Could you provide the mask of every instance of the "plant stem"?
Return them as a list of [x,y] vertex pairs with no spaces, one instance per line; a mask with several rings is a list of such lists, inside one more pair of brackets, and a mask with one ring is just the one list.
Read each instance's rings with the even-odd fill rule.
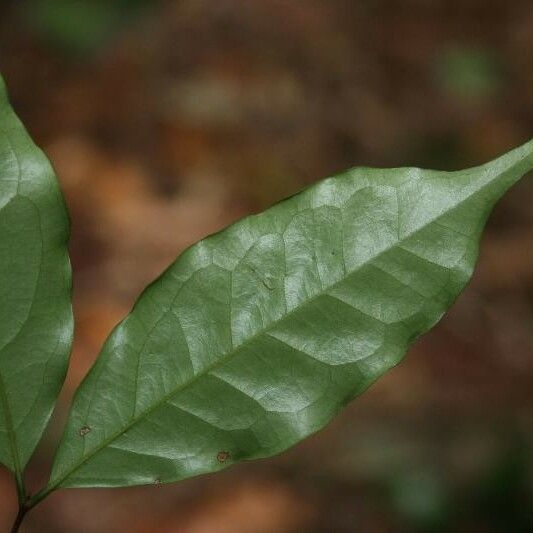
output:
[[28,510],[31,509],[37,505],[46,498],[53,492],[53,489],[47,489],[45,488],[40,491],[28,499],[26,503],[26,507]]
[[53,492],[53,489],[43,489],[32,497],[30,497],[26,494],[24,485],[19,485],[17,478],[17,484],[19,496],[19,510],[11,531],[11,533],[18,533],[20,527],[27,513]]
[[21,508],[25,505],[27,497],[26,492],[24,481],[21,471],[17,468],[15,475],[17,490],[19,506]]
[[23,521],[26,514],[29,510],[25,505],[20,505],[19,510],[11,531],[11,533],[17,533]]
[[12,528],[12,533],[17,533],[29,508],[27,505],[27,495],[24,481],[21,469],[18,466],[18,461],[17,466],[15,473],[15,477],[17,490],[19,510]]

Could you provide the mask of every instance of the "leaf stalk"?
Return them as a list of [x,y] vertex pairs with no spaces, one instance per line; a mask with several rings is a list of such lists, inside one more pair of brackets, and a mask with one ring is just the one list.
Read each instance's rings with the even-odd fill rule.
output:
[[10,533],[18,533],[18,532],[27,513],[30,509],[26,504],[25,502],[20,504],[19,505],[19,510],[12,528]]

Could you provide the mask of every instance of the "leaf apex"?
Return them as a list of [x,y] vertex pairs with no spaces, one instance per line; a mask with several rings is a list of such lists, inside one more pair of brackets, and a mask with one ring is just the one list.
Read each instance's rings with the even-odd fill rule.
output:
[[510,167],[519,167],[519,170],[522,171],[523,175],[533,170],[533,138],[520,146],[511,150],[505,154],[497,158],[488,165],[491,165],[500,163],[503,165]]

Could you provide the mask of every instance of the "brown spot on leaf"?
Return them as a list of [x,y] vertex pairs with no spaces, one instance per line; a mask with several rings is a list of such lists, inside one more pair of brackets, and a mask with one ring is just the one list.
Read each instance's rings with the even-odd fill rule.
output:
[[220,451],[217,455],[217,460],[221,463],[223,463],[227,461],[230,457],[230,453],[226,451]]
[[79,435],[82,437],[86,436],[87,434],[91,432],[91,428],[88,426],[83,426],[79,431]]

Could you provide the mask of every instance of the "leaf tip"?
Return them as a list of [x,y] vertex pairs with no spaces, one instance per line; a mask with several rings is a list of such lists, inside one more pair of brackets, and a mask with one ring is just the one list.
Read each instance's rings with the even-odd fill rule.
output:
[[509,167],[513,167],[518,166],[523,175],[533,170],[533,139],[531,139],[520,146],[514,149],[495,160],[495,163],[501,162]]

